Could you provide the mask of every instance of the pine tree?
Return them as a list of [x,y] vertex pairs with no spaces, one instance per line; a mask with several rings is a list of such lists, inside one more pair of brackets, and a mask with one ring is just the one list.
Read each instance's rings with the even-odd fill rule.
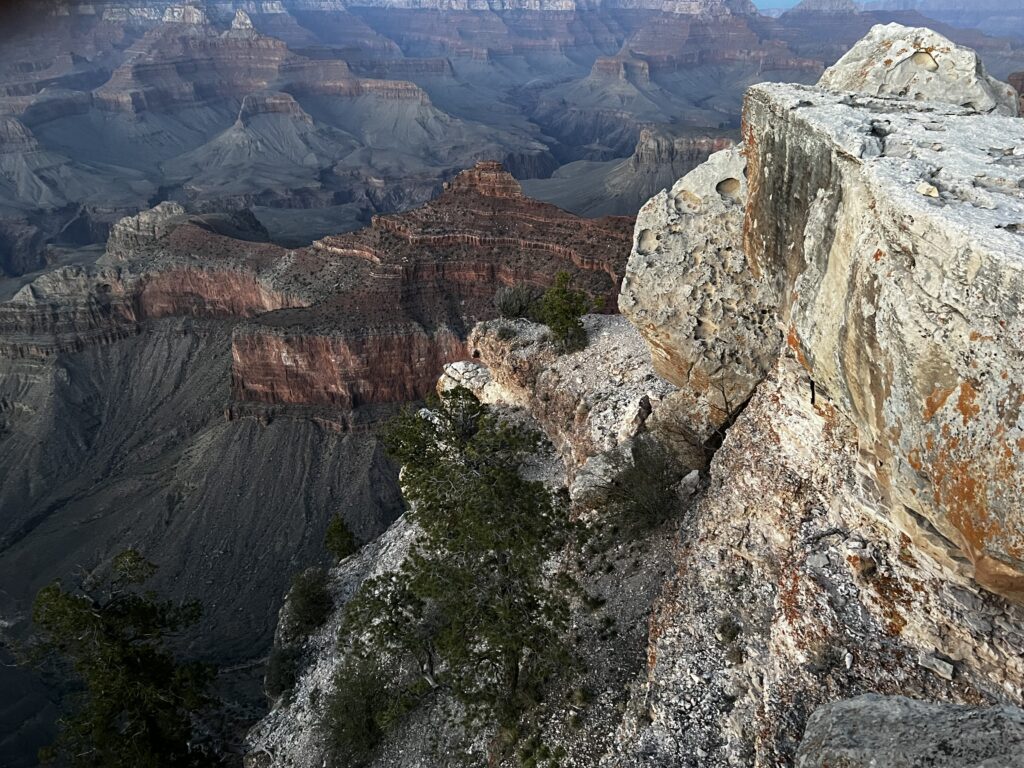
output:
[[471,720],[511,725],[535,700],[544,681],[566,662],[567,599],[551,584],[546,568],[565,542],[567,524],[564,506],[542,483],[523,479],[520,467],[540,446],[539,434],[504,421],[464,389],[457,389],[444,395],[439,406],[430,412],[407,411],[390,424],[383,437],[390,452],[403,467],[402,482],[412,518],[422,532],[399,571],[368,581],[347,607],[345,629],[354,655],[369,659],[389,653],[412,661],[425,688],[446,687],[463,703]]
[[200,604],[161,600],[151,591],[144,592],[138,587],[154,575],[156,567],[131,548],[114,558],[110,576],[102,582],[86,579],[70,590],[58,581],[40,590],[33,604],[33,620],[41,635],[41,649],[68,664],[84,690],[75,698],[73,710],[59,721],[60,731],[56,745],[40,754],[42,759],[85,768],[191,768],[221,764],[217,758],[196,744],[195,715],[212,704],[208,692],[214,670],[198,662],[178,662],[168,647],[168,640],[200,619]]

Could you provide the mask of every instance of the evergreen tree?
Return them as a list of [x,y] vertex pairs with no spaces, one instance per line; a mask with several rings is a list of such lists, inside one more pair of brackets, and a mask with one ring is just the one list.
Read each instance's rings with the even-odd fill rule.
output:
[[73,710],[59,721],[60,731],[56,745],[42,753],[40,758],[84,768],[177,768],[219,765],[219,760],[196,744],[195,715],[212,704],[207,692],[214,673],[209,666],[195,662],[179,663],[166,645],[169,638],[197,621],[202,610],[196,602],[182,604],[158,599],[154,592],[144,592],[138,587],[154,574],[156,567],[131,548],[114,558],[109,578],[98,583],[88,579],[68,590],[58,581],[40,590],[33,604],[33,619],[42,636],[42,649],[67,663],[84,689],[75,698]]
[[581,321],[582,316],[596,307],[585,292],[572,289],[570,285],[571,277],[569,273],[562,271],[557,274],[554,284],[546,291],[541,301],[540,320],[550,328],[554,340],[561,350],[567,352],[576,351],[585,348],[587,341],[586,331]]
[[329,523],[325,535],[325,549],[338,560],[344,559],[358,550],[359,545],[354,536],[349,529],[341,515],[334,515]]
[[565,542],[566,516],[562,503],[539,482],[522,479],[522,463],[539,449],[538,434],[502,420],[463,388],[444,395],[438,408],[429,412],[408,411],[391,422],[383,437],[390,452],[402,466],[402,487],[411,506],[409,514],[422,532],[399,571],[368,581],[347,607],[345,631],[352,640],[354,655],[372,659],[384,652],[414,661],[425,687],[447,686],[463,703],[472,720],[495,719],[508,726],[535,700],[542,682],[568,659],[565,641],[568,613],[566,598],[552,586],[545,569]]

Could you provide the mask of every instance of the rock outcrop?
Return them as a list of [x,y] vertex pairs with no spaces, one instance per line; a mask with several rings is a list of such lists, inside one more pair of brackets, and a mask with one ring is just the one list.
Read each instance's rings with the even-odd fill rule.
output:
[[895,97],[917,101],[934,101],[957,104],[978,112],[1014,116],[1018,114],[1017,96],[1012,88],[988,75],[983,64],[975,51],[957,45],[945,37],[925,28],[907,28],[897,24],[874,26],[869,34],[823,74],[819,85],[829,90],[851,91],[874,96]]
[[[1020,594],[1021,479],[1016,434],[1019,347],[1014,340],[1014,296],[1020,283],[1020,171],[1015,158],[1024,139],[1019,120],[979,114],[977,110],[855,96],[835,96],[818,89],[759,85],[748,93],[745,120],[748,199],[743,214],[719,212],[730,203],[710,189],[733,181],[742,205],[741,155],[730,156],[736,172],[721,169],[728,155],[693,174],[643,208],[619,306],[649,338],[658,369],[678,383],[697,374],[697,400],[720,424],[737,409],[766,369],[783,329],[786,343],[798,351],[815,385],[838,401],[860,430],[865,456],[865,481],[879,498],[875,503],[923,547],[944,552],[952,572],[968,559],[979,582],[1008,597]],[[875,46],[883,30],[895,40],[920,34],[877,27],[869,38]],[[975,366],[980,353],[997,375],[982,377]],[[735,268],[709,275],[726,253]],[[725,313],[721,302],[741,298],[738,311]],[[701,387],[711,371],[718,387]],[[950,147],[949,135],[971,137]],[[743,218],[743,243],[736,238]]]
[[[941,104],[941,91],[928,102],[795,86],[759,85],[747,92],[742,150],[717,156],[641,210],[619,304],[648,340],[657,369],[681,387],[654,415],[680,410],[691,424],[721,412],[722,401],[692,385],[693,373],[707,370],[752,396],[729,406],[725,440],[710,466],[710,486],[682,531],[677,570],[652,618],[647,682],[605,765],[779,765],[795,761],[805,721],[818,706],[869,691],[972,705],[1024,701],[1024,671],[1018,653],[1024,619],[1021,601],[1022,470],[1020,464],[1021,351],[1016,304],[1022,273],[1021,122],[979,105]],[[716,296],[749,297],[732,313],[715,308]],[[731,178],[739,213],[714,189]],[[734,269],[708,272],[725,254],[732,256]],[[699,338],[708,311],[718,311],[707,338]],[[740,326],[748,309],[757,322]]]
[[460,362],[447,367],[440,387],[466,386],[484,402],[524,407],[545,431],[562,457],[571,479],[589,459],[629,441],[644,428],[646,420],[675,387],[655,375],[639,333],[623,318],[615,316],[588,316],[585,324],[589,341],[586,351],[561,356],[547,337],[547,328],[524,321],[495,320],[476,325],[468,340],[474,363]]
[[[1021,402],[1014,383],[1022,376],[1016,300],[1021,284],[1024,247],[1017,231],[1024,209],[1019,183],[1023,173],[1014,159],[1024,141],[1024,124],[1011,118],[983,117],[960,108],[922,110],[916,104],[868,101],[847,105],[844,98],[803,89],[758,87],[750,92],[746,111],[751,190],[744,246],[753,274],[773,275],[779,295],[779,317],[817,386],[830,393],[857,426],[865,455],[865,481],[879,497],[879,504],[920,546],[945,553],[952,571],[966,557],[978,582],[1001,594],[1021,599],[1023,581],[1020,446],[1016,443]],[[935,135],[970,137],[950,147]],[[786,217],[780,220],[780,190],[784,190]],[[795,171],[799,166],[816,169],[810,176]]]
[[708,440],[746,401],[777,356],[779,336],[774,315],[775,295],[770,279],[753,276],[741,246],[747,192],[746,161],[741,148],[720,151],[669,189],[655,196],[639,211],[633,252],[620,291],[619,308],[642,332],[650,345],[656,371],[680,388],[678,406],[687,410],[687,420],[703,440]]
[[811,716],[797,757],[796,768],[813,768],[824,765],[840,765],[852,768],[899,768],[915,765],[926,765],[938,768],[981,768],[998,765],[1013,768],[1024,766],[1024,711],[1007,707],[973,708],[963,706],[927,704],[902,697],[886,697],[866,695],[823,707]]

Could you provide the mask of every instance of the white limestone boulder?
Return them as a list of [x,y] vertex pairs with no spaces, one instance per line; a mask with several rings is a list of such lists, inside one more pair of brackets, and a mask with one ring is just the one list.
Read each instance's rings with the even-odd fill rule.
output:
[[917,101],[951,103],[980,113],[1017,116],[1019,107],[1017,94],[1011,86],[988,75],[976,51],[957,45],[945,37],[927,28],[912,28],[893,23],[886,25],[877,25],[843,57],[822,75],[818,85],[829,90],[855,92],[873,96],[902,98]]

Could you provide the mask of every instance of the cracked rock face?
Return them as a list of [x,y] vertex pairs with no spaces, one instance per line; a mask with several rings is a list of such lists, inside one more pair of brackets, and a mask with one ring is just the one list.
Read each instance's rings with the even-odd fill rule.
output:
[[748,91],[745,113],[750,184],[745,243],[747,258],[759,270],[774,277],[780,298],[779,319],[789,327],[787,339],[815,383],[830,394],[858,428],[863,475],[879,513],[892,519],[921,547],[944,559],[952,573],[970,573],[986,588],[1016,600],[1024,599],[1024,467],[1022,316],[1019,301],[1024,282],[1024,121],[979,115],[966,109],[827,93],[815,88],[763,85]]
[[909,28],[896,23],[876,26],[844,56],[823,74],[818,85],[830,90],[847,91],[882,97],[894,97],[917,101],[952,103],[981,113],[1014,116],[1018,115],[1018,101],[1014,89],[988,75],[976,52],[957,45],[945,37],[927,28]]
[[1024,765],[1024,711],[1007,707],[973,708],[964,706],[929,704],[898,696],[886,697],[869,694],[823,707],[810,717],[796,763],[798,768],[811,768],[824,765],[840,765],[850,768],[903,768],[907,766],[927,765],[937,768],[983,768],[990,766],[1017,768]]
[[469,346],[482,365],[462,362],[447,366],[440,387],[466,386],[485,402],[525,407],[542,426],[562,455],[571,476],[593,456],[613,450],[636,435],[660,404],[675,393],[675,387],[659,378],[650,364],[642,338],[626,320],[618,316],[592,315],[583,318],[589,339],[587,350],[560,356],[550,341],[545,327],[525,321],[494,320],[476,325],[470,336]]
[[[945,562],[952,576],[973,577],[986,588],[1016,600],[1024,599],[1024,474],[1020,465],[1024,444],[1020,294],[1024,286],[1024,132],[1022,121],[965,107],[910,100],[859,94],[838,94],[805,86],[759,85],[746,95],[744,148],[720,153],[641,209],[619,305],[648,341],[657,371],[681,387],[678,409],[706,440],[729,421],[772,366],[782,340],[796,352],[814,386],[834,399],[859,430],[864,484],[878,514],[893,521],[921,547]],[[856,50],[879,39],[905,39],[940,53],[932,33],[878,27]],[[972,86],[1002,92],[970,63]],[[961,101],[963,79],[945,89],[946,101]],[[835,85],[845,65],[823,80]]]
[[742,230],[747,193],[746,164],[743,148],[732,148],[713,154],[708,161],[650,200],[638,214],[634,246],[620,291],[619,310],[639,329],[650,346],[656,372],[682,388],[676,400],[701,438],[706,440],[745,402],[776,358],[782,336],[775,328],[774,308],[777,302],[771,281],[751,271],[742,249]]

